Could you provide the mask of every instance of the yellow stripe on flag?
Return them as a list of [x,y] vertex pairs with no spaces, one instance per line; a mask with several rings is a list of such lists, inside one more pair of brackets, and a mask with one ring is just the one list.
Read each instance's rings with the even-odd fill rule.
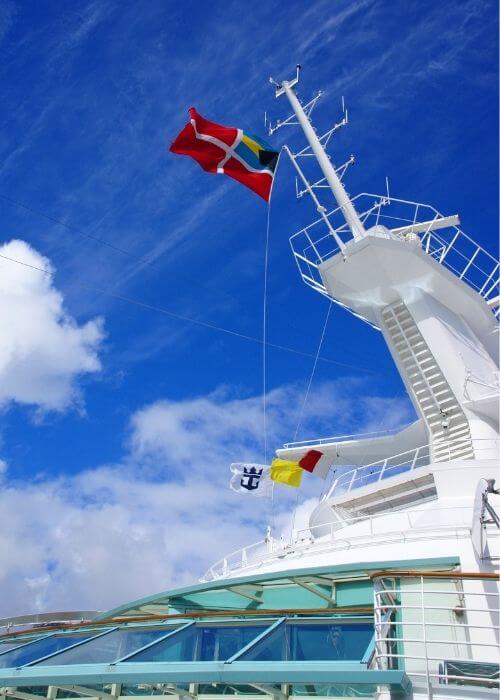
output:
[[300,486],[304,470],[299,466],[298,462],[289,461],[280,459],[274,459],[271,464],[270,475],[272,480],[278,483],[282,483],[290,486],[296,488]]
[[249,149],[253,151],[257,157],[259,156],[259,152],[263,150],[264,150],[263,147],[246,134],[243,134],[241,139]]

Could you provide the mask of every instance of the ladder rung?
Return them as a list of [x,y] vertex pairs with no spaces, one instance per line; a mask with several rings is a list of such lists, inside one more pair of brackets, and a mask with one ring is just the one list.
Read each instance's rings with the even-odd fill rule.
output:
[[416,390],[414,388],[414,392],[416,396],[419,396],[423,394],[430,394],[432,397],[432,391],[426,386],[423,387],[423,388]]
[[[447,395],[449,396],[451,394],[451,390],[448,388],[442,389],[439,391],[434,391],[434,387],[432,387],[434,396],[437,398]],[[456,400],[452,393],[450,398],[445,400],[447,403],[451,400]]]
[[439,431],[433,432],[433,438],[438,439],[442,437],[448,440],[452,440],[459,439],[465,436],[470,439],[470,434],[469,430],[467,425],[467,427],[463,428],[459,431],[445,430],[443,429]]

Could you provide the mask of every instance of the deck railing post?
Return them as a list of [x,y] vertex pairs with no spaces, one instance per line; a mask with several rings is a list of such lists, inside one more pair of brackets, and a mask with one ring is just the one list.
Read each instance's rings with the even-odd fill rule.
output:
[[422,627],[423,642],[424,646],[425,662],[427,684],[428,698],[432,698],[432,687],[429,670],[429,663],[427,643],[426,624],[425,608],[424,593],[424,577],[420,575],[420,583],[421,605]]
[[353,472],[352,477],[350,481],[349,486],[347,490],[349,492],[351,490],[357,474],[358,469],[354,469]]
[[411,466],[410,471],[412,471],[415,467],[419,453],[420,449],[420,447],[417,447],[415,451],[414,457]]
[[382,480],[383,476],[384,473],[387,465],[388,459],[386,458],[383,463],[382,469],[379,475],[379,477],[378,481]]

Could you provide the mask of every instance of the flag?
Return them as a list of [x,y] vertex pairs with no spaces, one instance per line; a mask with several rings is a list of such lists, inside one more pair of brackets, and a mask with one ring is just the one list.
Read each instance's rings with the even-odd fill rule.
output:
[[271,464],[271,480],[295,487],[300,487],[303,472],[306,471],[325,479],[330,465],[328,460],[321,460],[324,456],[322,452],[313,449],[306,452],[299,461],[285,460],[277,458]]
[[233,463],[230,468],[233,475],[230,480],[230,488],[240,494],[249,494],[260,497],[269,497],[272,495],[273,483],[270,477],[270,467],[266,465],[255,464]]
[[313,473],[323,455],[323,453],[317,450],[312,449],[307,452],[299,461],[298,463],[301,468],[311,473]]
[[298,462],[301,467],[315,476],[324,479],[327,477],[331,464],[331,459],[332,458],[318,450],[312,449],[303,455],[303,457]]
[[299,465],[297,462],[290,461],[277,458],[271,462],[270,476],[273,481],[284,484],[296,488],[300,486],[304,470]]
[[210,121],[199,115],[194,107],[189,108],[190,120],[170,146],[171,152],[192,157],[207,172],[225,174],[245,185],[269,202],[273,180],[279,154],[263,141],[237,128],[223,126]]

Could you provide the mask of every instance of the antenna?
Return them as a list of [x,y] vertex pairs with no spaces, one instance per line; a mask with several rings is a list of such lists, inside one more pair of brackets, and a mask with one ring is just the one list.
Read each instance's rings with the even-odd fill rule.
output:
[[281,85],[274,81],[271,76],[270,81],[276,88],[276,98],[286,93],[285,83],[288,88],[292,88],[299,82],[299,78],[301,69],[301,65],[297,63],[296,68],[296,76],[290,81],[285,81]]
[[[291,80],[283,82],[279,84],[271,78],[271,82],[276,88],[276,97],[286,95],[294,113],[283,121],[278,121],[274,127],[270,125],[269,131],[270,135],[283,126],[297,124],[301,126],[308,143],[306,147],[296,154],[292,153],[290,149],[286,149],[308,193],[313,198],[319,212],[323,209],[314,194],[313,187],[309,182],[296,162],[298,157],[305,156],[315,157],[324,177],[316,185],[325,181],[327,187],[331,190],[337,202],[354,239],[362,239],[366,234],[365,228],[350,199],[341,181],[344,169],[339,173],[334,166],[329,155],[325,151],[325,147],[334,133],[339,129],[347,124],[347,112],[343,96],[342,105],[343,119],[322,135],[318,136],[310,121],[310,115],[321,93],[305,105],[300,102],[293,88],[299,81],[301,67],[297,64],[295,77]],[[343,244],[339,242],[339,248],[343,250]],[[336,233],[330,232],[337,239]]]

